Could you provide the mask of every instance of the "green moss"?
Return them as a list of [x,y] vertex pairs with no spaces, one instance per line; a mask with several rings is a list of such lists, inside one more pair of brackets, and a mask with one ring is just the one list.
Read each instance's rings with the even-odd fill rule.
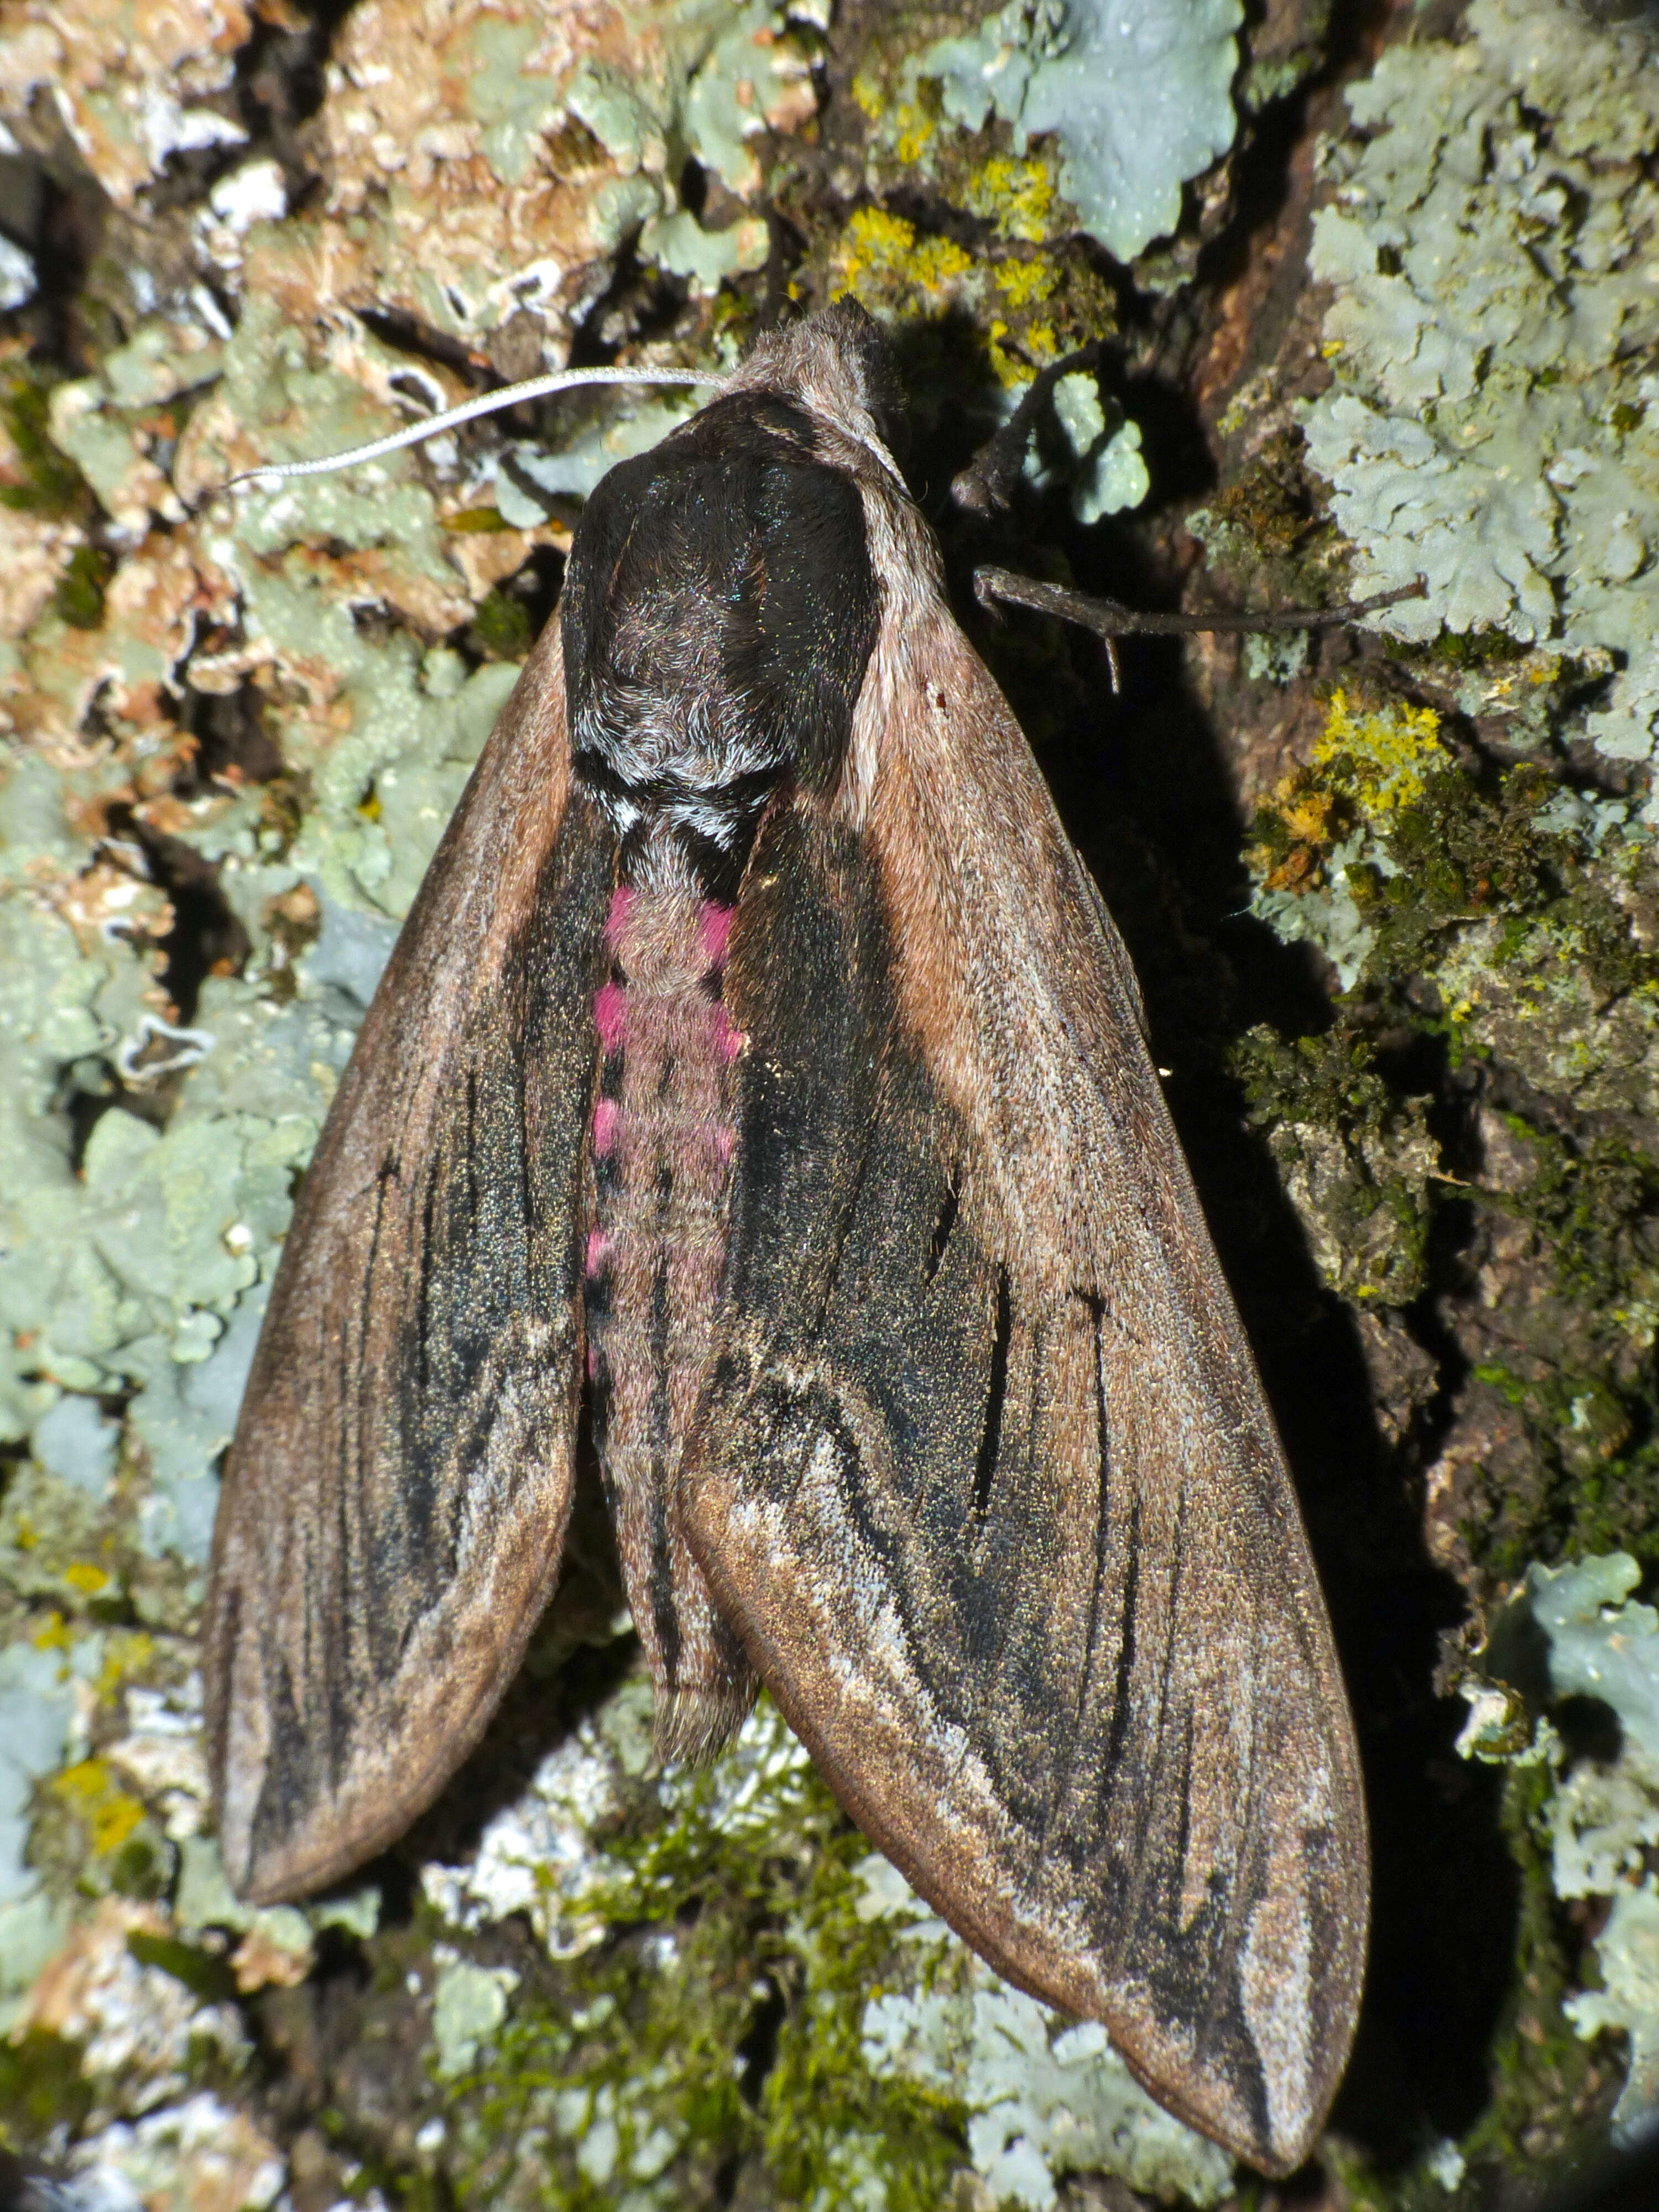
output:
[[1500,1818],[1503,1832],[1520,1880],[1511,1996],[1492,2051],[1492,2102],[1462,2146],[1473,2161],[1495,2157],[1511,2167],[1530,2172],[1560,2153],[1585,2121],[1600,2081],[1594,2054],[1575,2033],[1563,2010],[1564,2001],[1581,1982],[1579,1942],[1553,1890],[1552,1850],[1547,1814],[1554,1779],[1544,1765],[1515,1765],[1507,1773]]
[[454,534],[499,534],[512,528],[495,506],[480,506],[459,512],[442,519],[441,528]]
[[91,631],[101,629],[105,617],[105,590],[113,572],[113,559],[103,548],[84,544],[76,549],[56,586],[53,603],[56,612],[72,629]]
[[1551,1816],[1557,1777],[1551,1765],[1531,1758],[1507,1771],[1498,1819],[1517,1871],[1516,1917],[1510,1992],[1488,2053],[1491,2102],[1462,2138],[1428,2147],[1404,2170],[1379,2174],[1334,2143],[1334,2164],[1352,2212],[1440,2212],[1487,2203],[1506,2170],[1540,2179],[1564,2153],[1582,2144],[1585,2130],[1606,2105],[1607,2063],[1577,2036],[1564,2007],[1571,1991],[1583,1984],[1583,1941],[1553,1889]]
[[1336,692],[1311,763],[1290,775],[1256,813],[1252,861],[1259,884],[1255,908],[1285,939],[1311,938],[1330,955],[1346,988],[1363,981],[1390,990],[1425,975],[1440,987],[1442,1026],[1459,1059],[1494,1055],[1515,1064],[1539,1089],[1642,1111],[1659,1048],[1659,956],[1650,928],[1636,927],[1659,890],[1652,848],[1621,803],[1575,795],[1531,760],[1508,766],[1464,765],[1443,742],[1434,709],[1383,696],[1380,704],[1359,706]]
[[[729,1817],[732,1773],[719,1766],[677,1781],[667,1815],[647,1791],[599,1838],[602,1885],[583,1899],[619,1935],[565,1966],[556,1996],[520,2000],[486,2063],[456,2089],[478,2158],[460,2191],[464,2203],[483,2202],[506,2189],[525,2160],[545,2164],[536,2201],[573,2212],[615,2204],[630,2185],[648,2190],[642,2202],[678,2205],[714,2202],[720,2173],[748,2163],[763,2168],[784,2203],[842,2202],[849,2144],[866,2144],[893,2212],[921,2212],[940,2203],[966,2152],[962,2112],[902,2080],[878,2081],[862,2059],[861,2021],[872,1994],[909,1981],[892,1923],[859,1914],[864,1888],[854,1872],[869,1850],[775,1721],[761,1798],[749,1795],[744,1818]],[[536,2148],[537,2135],[551,2123],[558,2148]]]
[[204,2003],[223,2002],[236,1995],[235,1977],[226,1959],[173,1937],[153,1935],[136,1929],[128,1936],[127,1950],[140,1965],[155,1967],[172,1976]]
[[1433,967],[1440,933],[1449,927],[1498,910],[1510,919],[1546,912],[1567,887],[1571,863],[1564,842],[1538,834],[1534,818],[1550,787],[1540,770],[1524,765],[1499,775],[1494,788],[1485,790],[1462,770],[1443,767],[1425,775],[1413,798],[1401,805],[1383,843],[1392,870],[1360,879],[1352,888],[1378,933],[1374,965],[1384,973],[1403,974]]
[[1250,1122],[1265,1132],[1288,1192],[1308,1231],[1315,1257],[1333,1288],[1367,1304],[1408,1305],[1425,1286],[1438,1154],[1426,1133],[1422,1103],[1400,1097],[1377,1073],[1367,1041],[1340,1023],[1329,1033],[1285,1042],[1263,1025],[1249,1030],[1231,1053],[1232,1071],[1243,1085]]
[[1393,1110],[1393,1097],[1376,1071],[1369,1046],[1362,1037],[1340,1027],[1322,1036],[1303,1037],[1286,1043],[1265,1026],[1256,1026],[1242,1037],[1232,1055],[1232,1072],[1243,1085],[1250,1121],[1259,1127],[1285,1120],[1307,1121],[1350,1133],[1381,1131]]
[[89,2112],[94,2100],[94,2088],[82,2073],[80,2047],[64,2038],[33,2028],[0,2042],[0,2145],[17,2154],[41,2154],[54,2142],[61,2142],[63,2130],[74,2130]]
[[[1035,2205],[1033,2162],[1124,2172],[1133,2185],[1213,2204],[1225,2195],[1230,2161],[1154,2107],[1094,2029],[1069,2028],[1002,1984],[956,1941],[848,1823],[799,1746],[765,1699],[728,1753],[706,1771],[650,1771],[647,1684],[630,1675],[543,1765],[530,1791],[487,1829],[470,1868],[427,1869],[426,1894],[450,1917],[444,1932],[425,1931],[436,1975],[428,2072],[451,2131],[446,2166],[463,2202],[682,2212],[731,2200],[913,2212],[945,2202],[965,2174]],[[520,1868],[546,1888],[526,1914],[538,1944],[508,1943],[503,1922],[525,1896]],[[386,1948],[389,2003],[404,2005],[395,1940]]]
[[1647,1286],[1658,1254],[1655,1231],[1659,1228],[1659,1164],[1618,1137],[1592,1133],[1577,1145],[1516,1115],[1507,1117],[1512,1132],[1524,1140],[1538,1164],[1534,1176],[1515,1202],[1548,1238],[1553,1249],[1561,1287],[1586,1304],[1617,1313],[1629,1297],[1634,1275]]
[[1217,492],[1206,509],[1188,519],[1188,527],[1219,556],[1218,565],[1239,566],[1242,537],[1255,558],[1281,558],[1300,549],[1310,532],[1324,528],[1313,514],[1306,483],[1299,465],[1299,448],[1288,434],[1280,434],[1253,458],[1244,473]]
[[51,380],[27,369],[0,384],[0,418],[16,450],[23,478],[20,483],[0,486],[0,504],[15,510],[63,519],[84,511],[90,504],[88,488],[81,471],[52,441],[48,428]]
[[521,659],[533,641],[530,616],[522,601],[495,587],[481,602],[472,619],[471,632],[479,649],[489,659],[508,660]]
[[1651,1413],[1647,1401],[1631,1402],[1596,1376],[1560,1375],[1522,1377],[1510,1369],[1483,1365],[1474,1374],[1522,1414],[1528,1428],[1535,1471],[1531,1480],[1501,1480],[1501,1510],[1466,1524],[1462,1533],[1471,1552],[1496,1584],[1512,1583],[1533,1559],[1573,1560],[1600,1554],[1617,1542],[1650,1564],[1659,1561],[1659,1455],[1649,1443],[1628,1451],[1636,1420]]
[[1389,641],[1389,653],[1402,659],[1427,658],[1428,661],[1458,670],[1509,665],[1527,660],[1531,648],[1498,628],[1481,627],[1465,632],[1443,631],[1424,646],[1409,648],[1395,639]]
[[1503,1479],[1464,1532],[1473,1552],[1492,1577],[1512,1582],[1534,1558],[1553,1563],[1623,1547],[1650,1565],[1659,1564],[1659,1396],[1651,1358],[1659,1303],[1659,1166],[1620,1139],[1599,1133],[1576,1142],[1511,1114],[1507,1125],[1534,1163],[1534,1174],[1519,1189],[1479,1192],[1480,1206],[1531,1226],[1553,1274],[1555,1297],[1534,1300],[1504,1358],[1477,1364],[1472,1379],[1522,1417],[1533,1460],[1528,1480]]

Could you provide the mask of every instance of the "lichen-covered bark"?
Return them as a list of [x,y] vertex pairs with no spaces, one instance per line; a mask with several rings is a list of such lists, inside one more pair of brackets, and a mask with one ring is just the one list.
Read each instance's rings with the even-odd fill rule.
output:
[[[851,291],[890,327],[915,403],[911,480],[939,525],[959,611],[1006,686],[1133,947],[1172,1103],[1292,1452],[1365,1743],[1378,1896],[1365,2017],[1320,2166],[1331,2205],[1485,2204],[1506,2177],[1565,2169],[1651,2101],[1659,2072],[1650,1848],[1659,1830],[1659,1626],[1636,1592],[1659,1560],[1654,1344],[1659,1328],[1659,895],[1648,770],[1659,705],[1655,331],[1659,96],[1650,35],[1549,0],[1332,9],[1304,1],[1140,0],[911,6],[872,0],[368,0],[320,9],[18,3],[0,14],[0,2148],[95,2200],[228,2212],[244,2205],[926,2207],[1228,2202],[1243,2178],[1136,2090],[1096,2030],[1056,2021],[973,1961],[852,1830],[769,1708],[707,1773],[659,1772],[600,1504],[580,1501],[562,1593],[484,1747],[418,1830],[337,1897],[252,1912],[228,1893],[210,1828],[193,1636],[222,1455],[301,1172],[398,922],[557,582],[580,498],[684,411],[678,396],[571,400],[351,475],[226,497],[233,471],[338,447],[544,362],[729,359],[769,317]],[[1317,605],[1420,570],[1423,600],[1345,633],[1127,645],[1116,697],[1096,647],[1027,616],[988,624],[969,588],[982,558],[1160,606]],[[1103,369],[1060,385],[1012,517],[994,526],[951,512],[944,487],[1038,367],[1103,337]]]

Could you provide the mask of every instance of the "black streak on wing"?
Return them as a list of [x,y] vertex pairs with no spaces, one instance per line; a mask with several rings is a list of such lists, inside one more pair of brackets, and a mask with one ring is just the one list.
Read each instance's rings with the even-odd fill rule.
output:
[[1006,1396],[1008,1358],[1012,1323],[1009,1279],[1006,1267],[998,1269],[992,1360],[984,1426],[976,1464],[972,1506],[975,1521],[983,1524],[1000,1452],[1001,1431]]

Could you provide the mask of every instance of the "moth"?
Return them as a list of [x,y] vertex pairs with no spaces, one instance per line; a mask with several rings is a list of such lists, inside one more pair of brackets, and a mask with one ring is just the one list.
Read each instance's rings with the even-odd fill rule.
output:
[[249,1900],[289,1899],[333,1882],[408,1826],[476,1745],[556,1587],[583,1418],[598,1448],[665,1758],[708,1758],[730,1738],[763,1681],[852,1818],[969,1944],[1013,1984],[1104,2027],[1138,2076],[1170,2111],[1271,2175],[1306,2157],[1346,2061],[1361,1984],[1370,1881],[1359,1764],[1331,1635],[1281,1449],[1162,1097],[1127,949],[1066,836],[1014,716],[948,611],[936,545],[900,474],[898,386],[877,326],[847,302],[762,340],[701,412],[599,483],[576,532],[561,601],[498,721],[403,929],[300,1194],[234,1439],[216,1532],[205,1636],[211,1759],[226,1868]]

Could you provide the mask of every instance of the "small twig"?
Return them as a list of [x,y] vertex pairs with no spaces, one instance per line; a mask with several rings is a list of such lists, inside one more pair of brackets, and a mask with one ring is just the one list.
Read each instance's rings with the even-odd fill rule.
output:
[[1103,348],[1101,341],[1095,341],[1041,369],[1022,396],[1012,415],[951,483],[951,499],[959,508],[984,516],[1006,510],[1012,503],[1014,488],[1019,477],[1035,421],[1056,383],[1064,376],[1095,367]]
[[975,571],[975,593],[981,605],[991,610],[999,603],[1026,606],[1088,629],[1108,641],[1128,635],[1171,635],[1208,633],[1237,635],[1309,630],[1340,626],[1403,601],[1426,596],[1425,579],[1362,601],[1345,603],[1330,609],[1235,615],[1143,612],[1107,598],[1085,594],[988,566]]

